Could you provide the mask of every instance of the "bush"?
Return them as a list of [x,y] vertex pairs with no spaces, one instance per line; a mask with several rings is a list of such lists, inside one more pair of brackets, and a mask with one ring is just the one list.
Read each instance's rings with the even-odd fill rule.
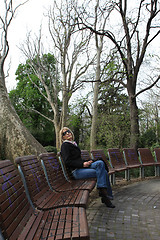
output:
[[57,154],[57,150],[56,147],[52,146],[48,145],[50,146],[46,146],[43,148],[45,148],[47,152],[53,152]]

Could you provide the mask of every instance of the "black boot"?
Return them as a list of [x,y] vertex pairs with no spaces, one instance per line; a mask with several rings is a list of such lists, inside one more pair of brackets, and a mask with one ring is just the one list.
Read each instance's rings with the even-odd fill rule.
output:
[[106,206],[110,208],[115,208],[115,207],[109,199],[107,195],[107,189],[105,188],[99,188],[99,196],[103,197],[101,199],[102,203],[105,203]]

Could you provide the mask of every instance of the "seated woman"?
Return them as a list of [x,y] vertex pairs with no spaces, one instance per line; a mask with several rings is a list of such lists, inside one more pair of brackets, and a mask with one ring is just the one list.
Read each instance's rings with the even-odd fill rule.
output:
[[67,168],[71,171],[74,178],[76,179],[93,178],[97,178],[97,188],[99,191],[99,196],[101,196],[101,201],[108,207],[113,208],[115,207],[109,199],[113,199],[111,186],[110,183],[107,171],[106,171],[104,162],[102,160],[98,160],[94,162],[92,160],[88,161],[83,161],[81,157],[81,151],[74,140],[74,134],[69,128],[65,127],[61,129],[60,134],[60,139],[62,144],[61,147],[61,154]]

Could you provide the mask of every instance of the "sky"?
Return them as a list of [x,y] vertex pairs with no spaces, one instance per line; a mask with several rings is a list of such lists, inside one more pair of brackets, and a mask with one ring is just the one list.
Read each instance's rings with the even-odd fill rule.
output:
[[[31,29],[33,33],[38,33],[41,23],[42,23],[44,27],[46,23],[47,26],[47,18],[43,16],[45,15],[43,13],[47,12],[47,9],[52,5],[53,1],[54,0],[31,0],[19,8],[16,14],[14,19],[13,19],[9,28],[8,34],[9,48],[9,53],[7,57],[7,59],[5,63],[5,70],[6,74],[10,64],[9,77],[6,78],[6,86],[8,90],[9,91],[15,88],[16,86],[15,73],[20,63],[24,63],[24,59],[22,54],[19,48],[17,47],[25,40],[27,32],[29,32]],[[15,0],[12,2],[23,2],[20,0]],[[46,27],[48,31],[48,27],[46,26]]]

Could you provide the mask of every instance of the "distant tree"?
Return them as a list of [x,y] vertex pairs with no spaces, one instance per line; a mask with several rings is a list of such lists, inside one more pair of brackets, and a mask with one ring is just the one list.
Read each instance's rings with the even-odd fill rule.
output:
[[86,96],[82,96],[75,100],[77,101],[73,103],[70,106],[69,117],[68,124],[74,132],[75,138],[77,142],[81,147],[82,148],[89,149],[90,147],[90,140],[89,142],[90,137],[91,125],[91,120],[92,118],[90,108],[91,106],[88,94]]
[[130,117],[129,112],[130,114],[128,98],[123,92],[123,88],[121,88],[116,84],[110,83],[106,84],[107,83],[101,85],[99,97],[98,112],[98,119],[97,140],[97,145],[101,146],[110,147],[116,147],[120,148],[124,147],[128,147],[129,143],[130,129]]
[[156,138],[156,130],[155,128],[151,128],[147,130],[142,134],[140,135],[139,146],[139,147],[146,148],[150,148],[157,143]]
[[141,102],[140,111],[140,115],[139,113],[140,119],[140,142],[143,146],[143,147],[147,146],[151,147],[151,145],[155,144],[159,145],[160,143],[160,116],[159,112],[160,104],[160,98],[158,89],[154,89],[154,91],[150,91],[146,96],[146,98]]
[[[104,35],[98,36],[100,35],[95,34],[95,38],[96,54],[96,65],[95,76],[95,80],[93,94],[93,99],[92,118],[91,130],[90,141],[90,149],[95,149],[96,147],[96,140],[97,130],[98,106],[98,99],[99,89],[101,74],[102,63],[101,62],[101,57],[103,49],[103,47]],[[103,29],[105,28],[106,23],[108,16],[104,17],[98,21],[99,9],[99,0],[96,0],[95,11],[95,15],[94,19],[95,19],[94,23],[94,27],[95,31],[100,28]]]

